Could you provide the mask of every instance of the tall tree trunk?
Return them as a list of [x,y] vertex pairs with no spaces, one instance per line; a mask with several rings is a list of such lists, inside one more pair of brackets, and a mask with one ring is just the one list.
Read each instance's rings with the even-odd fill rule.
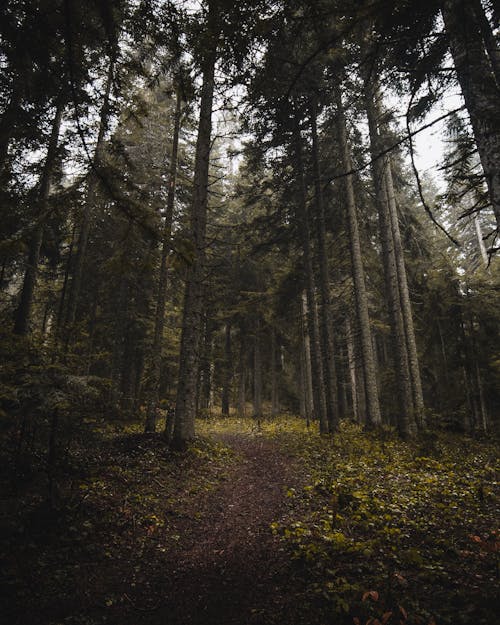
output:
[[352,162],[347,137],[346,120],[342,100],[340,85],[335,85],[335,96],[337,107],[337,120],[339,144],[343,169],[346,173],[345,179],[346,198],[352,269],[357,314],[361,338],[361,345],[364,377],[365,381],[367,405],[367,416],[370,426],[378,426],[381,422],[381,417],[376,377],[375,361],[372,347],[370,323],[368,308],[368,304],[361,250],[358,221],[353,182],[353,175],[346,172],[352,171]]
[[377,157],[383,150],[383,144],[378,125],[381,114],[376,98],[378,97],[377,91],[373,84],[373,80],[370,76],[365,82],[365,99],[369,128],[371,153],[373,161],[372,173],[375,189],[375,196],[378,215],[384,272],[393,350],[399,409],[397,421],[400,434],[404,437],[410,436],[414,430],[414,405],[405,328],[402,310],[393,234],[389,203],[386,184],[386,168],[390,165],[386,159]]
[[277,352],[278,350],[276,336],[276,331],[274,327],[272,327],[271,332],[271,414],[274,418],[278,414],[279,410],[278,399],[278,381]]
[[465,365],[462,365],[462,371],[465,394],[466,402],[469,408],[469,412],[464,412],[462,421],[461,425],[464,432],[470,432],[473,428],[473,424],[475,420],[475,415],[474,413],[475,409],[472,394],[470,389],[470,385],[469,378]]
[[[468,317],[468,324],[470,348],[468,352],[469,363],[468,367],[476,410],[475,429],[479,429],[485,432],[487,428],[487,416],[479,365],[478,360],[478,352],[476,343],[473,314],[469,312]],[[469,293],[467,288],[467,297],[469,297]]]
[[302,138],[300,133],[298,116],[297,114],[295,119],[294,136],[297,176],[299,185],[299,196],[297,204],[297,215],[300,231],[303,256],[307,302],[307,321],[310,339],[313,382],[313,398],[315,415],[319,420],[319,428],[321,433],[328,433],[329,429],[326,404],[325,387],[321,349],[318,312],[316,304],[315,289],[311,244],[310,226],[306,200],[306,194],[302,153]]
[[[66,321],[66,332],[71,333],[75,322],[77,306],[82,284],[83,271],[86,255],[91,224],[91,217],[95,207],[97,190],[99,185],[98,173],[92,168],[88,175],[86,196],[82,215],[71,284],[69,292]],[[110,58],[104,96],[100,114],[99,129],[93,159],[95,168],[99,169],[102,165],[104,141],[109,122],[110,108],[110,97],[114,73],[114,59]],[[68,346],[71,339],[68,335],[66,343]]]
[[301,297],[301,325],[302,347],[302,354],[304,369],[305,410],[308,428],[314,413],[313,390],[313,372],[312,367],[311,344],[308,325],[307,321],[308,317],[307,306],[307,297],[304,292]]
[[476,360],[475,367],[476,365],[476,381],[478,389],[479,403],[481,419],[481,428],[484,433],[486,433],[488,429],[488,416],[485,402],[484,397],[483,385],[478,361]]
[[494,73],[485,49],[481,29],[470,0],[443,0],[441,11],[458,79],[472,125],[475,140],[478,150],[498,228],[500,229],[500,85],[496,82]]
[[358,405],[358,400],[357,379],[356,372],[355,351],[355,347],[352,333],[352,329],[350,321],[348,317],[346,317],[345,326],[346,324],[346,335],[347,353],[349,373],[351,394],[352,413],[355,421],[359,422],[360,420]]
[[123,350],[123,354],[120,365],[119,382],[120,408],[127,413],[130,413],[133,401],[133,383],[136,371],[135,366],[135,358],[136,340],[133,334],[135,330],[131,327],[131,320],[129,316],[125,322],[125,330]]
[[243,332],[243,327],[240,330],[240,344],[238,370],[238,416],[243,419],[246,415],[246,360],[247,356],[246,351],[246,341]]
[[51,324],[51,315],[50,311],[51,305],[50,298],[45,302],[44,311],[41,327],[41,334],[46,337]]
[[303,342],[300,340],[299,345],[298,363],[299,365],[297,373],[298,373],[299,403],[299,416],[305,419],[309,427],[309,419],[308,415],[306,411],[307,393],[306,389],[305,368]]
[[[21,335],[25,335],[29,333],[33,305],[34,293],[36,285],[44,227],[44,219],[41,219],[35,229],[29,242],[27,264],[20,296],[20,301],[15,314],[14,333]],[[48,145],[47,153],[39,183],[37,198],[38,204],[38,214],[35,218],[42,217],[47,211],[51,180],[56,160],[60,129],[64,107],[63,98],[59,97],[57,104]]]
[[253,375],[254,386],[253,405],[253,416],[257,421],[259,425],[263,415],[262,406],[262,370],[261,347],[261,323],[259,318],[256,323],[254,342],[254,352]]
[[389,159],[385,171],[385,183],[391,222],[400,297],[406,339],[413,400],[417,425],[421,427],[425,427],[424,412],[424,404],[417,347],[416,342],[412,309],[400,230],[393,181],[391,164]]
[[337,384],[338,392],[339,416],[339,421],[345,419],[348,413],[347,384],[346,373],[347,375],[346,358],[346,352],[345,345],[339,341],[337,344],[336,355],[335,353],[336,361],[336,368],[338,379],[338,386]]
[[500,86],[500,51],[491,25],[484,10],[481,0],[471,0],[472,7],[480,29],[486,51],[488,55],[497,84],[497,86]]
[[118,293],[116,305],[117,315],[114,322],[113,335],[112,350],[110,368],[110,401],[114,407],[118,404],[119,396],[119,378],[123,356],[125,326],[129,300],[128,295],[128,285],[123,272],[123,261],[122,259],[118,288]]
[[[358,416],[358,423],[366,425],[367,421],[367,406],[368,402],[366,385],[364,372],[362,346],[361,343],[361,336],[358,328],[354,335],[354,356],[357,394]],[[357,318],[353,321],[357,322]]]
[[208,411],[211,406],[212,386],[212,377],[213,369],[212,365],[213,357],[213,342],[214,325],[211,319],[207,316],[204,323],[204,329],[203,350],[202,361],[200,367],[200,383],[201,387],[199,390],[199,406],[203,411]]
[[169,171],[166,210],[163,228],[161,258],[155,316],[155,321],[151,351],[150,393],[147,404],[145,432],[154,432],[156,428],[156,416],[159,397],[159,391],[161,371],[161,359],[168,276],[168,258],[171,248],[172,227],[178,163],[178,151],[181,116],[181,105],[182,101],[181,90],[177,86],[172,147]]
[[223,379],[221,405],[221,410],[222,416],[228,417],[230,412],[230,400],[232,376],[232,359],[231,336],[231,322],[227,321],[225,325],[225,339],[224,358]]
[[59,407],[54,407],[50,420],[50,425],[48,446],[47,453],[47,471],[49,491],[49,502],[51,509],[55,509],[58,502],[58,492],[56,479],[58,440],[59,418]]
[[480,223],[479,222],[478,214],[474,214],[473,217],[474,226],[478,244],[478,246],[482,260],[485,266],[488,267],[489,261],[488,255],[484,241]]
[[[465,415],[463,424],[466,431],[475,429],[480,420],[480,408],[478,404],[478,398],[476,390],[476,379],[474,367],[473,338],[473,329],[470,315],[467,315],[468,319],[466,319],[467,310],[462,304],[458,310],[459,324],[461,340],[461,352],[463,367],[464,380],[467,400],[469,404],[470,411],[469,415]],[[468,297],[468,287],[466,284],[466,297]]]
[[449,371],[447,355],[446,354],[445,343],[440,321],[437,317],[437,324],[438,332],[440,340],[440,353],[442,358],[443,364],[444,383],[448,386],[449,382],[449,376],[448,371]]
[[6,278],[6,276],[7,258],[4,257],[2,260],[2,264],[0,272],[0,289],[2,292],[7,285],[8,281]]
[[188,269],[185,291],[177,394],[175,412],[175,419],[172,444],[176,449],[183,449],[195,434],[195,413],[196,389],[200,356],[199,349],[204,290],[203,285],[205,269],[209,162],[211,143],[212,113],[214,90],[214,75],[220,27],[218,18],[217,3],[213,1],[210,3],[207,27],[206,55],[203,61],[203,82],[201,91],[200,112],[196,150],[192,201],[190,214],[191,232],[194,247],[193,259]]
[[68,257],[66,261],[64,276],[63,280],[63,284],[60,295],[59,302],[58,311],[56,319],[56,329],[59,330],[63,319],[66,300],[67,289],[70,271],[71,266],[73,258],[73,251],[75,239],[76,229],[76,223],[72,229],[71,239],[68,252]]
[[86,360],[82,374],[85,375],[89,375],[91,369],[94,352],[94,344],[97,326],[97,313],[99,301],[100,281],[98,281],[95,285],[93,292],[93,297],[90,312],[90,317],[88,323],[88,337],[85,352],[85,360]]
[[142,382],[144,366],[144,354],[142,345],[137,345],[135,352],[135,377],[133,381],[133,401],[132,410],[134,414],[138,411],[141,403],[142,387],[141,381]]
[[321,322],[320,326],[321,334],[321,341],[323,346],[325,383],[327,417],[330,433],[338,429],[339,415],[337,388],[337,380],[335,364],[334,341],[330,309],[331,309],[330,294],[330,282],[326,241],[326,220],[322,186],[317,127],[317,103],[314,97],[311,106],[312,152],[314,172],[316,208],[317,214],[316,218],[320,275],[320,295],[321,303],[320,308]]

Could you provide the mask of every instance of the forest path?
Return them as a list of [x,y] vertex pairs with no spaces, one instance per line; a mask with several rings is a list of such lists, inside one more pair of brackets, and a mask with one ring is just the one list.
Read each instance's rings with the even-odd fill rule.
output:
[[0,517],[0,551],[6,551],[4,575],[0,575],[0,603],[4,600],[7,608],[0,616],[0,623],[8,625],[243,625],[312,624],[305,601],[305,580],[298,575],[297,566],[269,525],[274,522],[285,522],[298,512],[299,499],[287,496],[287,488],[299,489],[306,478],[296,449],[285,444],[286,434],[256,431],[254,422],[214,424],[202,424],[205,431],[184,454],[167,453],[162,436],[133,433],[106,436],[74,453],[82,472],[60,484],[70,505],[53,510],[46,505],[43,490],[26,491],[15,512]]
[[279,538],[271,533],[270,524],[286,515],[289,501],[286,497],[286,488],[298,485],[299,478],[294,459],[286,455],[273,440],[257,434],[219,434],[218,440],[236,451],[237,457],[226,478],[214,492],[201,498],[196,513],[203,521],[194,525],[187,520],[178,530],[184,535],[177,551],[169,554],[171,569],[167,573],[168,585],[162,589],[161,608],[148,618],[146,622],[191,625],[238,625],[282,622],[285,604],[294,602],[289,568],[290,562],[280,545]]

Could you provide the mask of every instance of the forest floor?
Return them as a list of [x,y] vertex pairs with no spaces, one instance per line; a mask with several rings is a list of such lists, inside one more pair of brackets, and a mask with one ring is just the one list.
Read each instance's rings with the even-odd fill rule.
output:
[[297,419],[268,422],[258,428],[254,422],[231,419],[199,422],[199,437],[185,454],[167,453],[160,436],[139,434],[139,425],[129,425],[127,434],[118,434],[106,424],[92,424],[98,436],[73,446],[61,469],[56,506],[47,505],[43,477],[31,473],[22,484],[4,482],[0,526],[0,546],[4,555],[0,620],[11,625],[247,625],[327,625],[346,623],[366,625],[493,624],[498,614],[499,536],[498,451],[494,443],[438,433],[416,443],[402,443],[389,432],[376,438],[347,423],[334,439],[322,439]]

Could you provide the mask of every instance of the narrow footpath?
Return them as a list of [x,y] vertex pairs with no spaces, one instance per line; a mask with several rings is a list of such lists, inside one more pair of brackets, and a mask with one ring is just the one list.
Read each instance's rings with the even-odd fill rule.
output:
[[273,441],[263,437],[242,434],[221,436],[221,441],[237,453],[238,459],[229,476],[213,494],[202,501],[199,513],[204,522],[194,526],[186,523],[180,529],[190,539],[172,556],[161,606],[153,618],[145,619],[148,623],[195,625],[244,625],[248,623],[262,624],[283,622],[283,613],[294,607],[293,589],[296,582],[290,579],[290,562],[278,540],[270,530],[270,524],[287,514],[286,488],[297,484],[298,478],[291,462],[277,447]]
[[5,554],[2,582],[0,624],[17,625],[279,625],[313,625],[303,599],[305,588],[296,566],[269,525],[286,520],[295,512],[296,500],[286,496],[287,488],[300,488],[301,478],[296,458],[289,456],[277,440],[249,429],[245,432],[219,432],[209,440],[200,438],[186,454],[168,455],[160,435],[129,434],[107,438],[87,451],[84,447],[78,459],[83,467],[88,456],[88,468],[62,485],[66,496],[64,508],[48,509],[42,490],[25,493],[18,509],[12,508],[2,518],[0,545]]

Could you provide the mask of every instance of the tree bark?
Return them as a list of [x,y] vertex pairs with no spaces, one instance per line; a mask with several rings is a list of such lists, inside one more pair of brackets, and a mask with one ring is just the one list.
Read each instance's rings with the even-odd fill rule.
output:
[[[486,433],[487,427],[487,413],[484,398],[483,388],[478,359],[478,350],[475,335],[474,321],[473,314],[469,311],[468,318],[468,324],[469,334],[468,341],[470,345],[467,356],[469,361],[467,368],[469,372],[476,410],[475,429],[479,429]],[[469,292],[467,288],[467,297],[469,297]]]
[[203,63],[203,80],[201,92],[200,113],[196,150],[192,200],[190,213],[191,233],[193,244],[193,259],[188,269],[185,291],[180,355],[179,360],[179,371],[172,445],[177,449],[184,449],[195,434],[195,412],[197,379],[200,356],[199,349],[204,290],[203,286],[205,269],[209,163],[211,143],[212,113],[215,80],[214,76],[220,27],[218,18],[217,3],[210,3],[207,25],[207,44],[206,53]]
[[121,359],[119,377],[119,398],[120,408],[125,412],[130,414],[133,402],[133,389],[136,370],[135,356],[136,342],[133,332],[130,327],[130,316],[125,321],[125,328],[123,346],[123,354]]
[[393,238],[399,290],[407,347],[408,358],[416,423],[420,428],[425,426],[423,393],[422,388],[418,355],[414,326],[412,306],[410,296],[405,263],[397,210],[390,159],[388,159],[388,163],[385,169],[385,183],[390,216]]
[[312,257],[310,227],[306,199],[306,194],[302,153],[302,140],[299,127],[299,121],[296,115],[294,130],[294,138],[297,176],[299,185],[299,196],[297,204],[297,219],[300,229],[305,279],[307,303],[307,322],[310,340],[312,372],[314,413],[319,422],[320,433],[328,433],[329,429],[327,414],[323,365],[321,355],[321,349],[318,313],[316,304],[314,276]]
[[177,87],[176,98],[176,107],[174,117],[174,124],[168,180],[168,190],[165,217],[163,226],[161,258],[155,316],[155,321],[151,351],[150,394],[147,401],[145,432],[152,432],[156,431],[156,417],[159,398],[159,390],[161,371],[161,358],[168,278],[168,258],[171,248],[173,214],[175,198],[178,160],[178,151],[181,116],[181,91]]
[[[367,404],[366,408],[368,423],[373,427],[381,424],[381,417],[376,377],[375,363],[372,345],[368,305],[361,248],[352,174],[347,174],[345,178],[346,199],[352,268],[356,307],[361,338],[362,363],[365,382]],[[345,172],[350,172],[352,168],[351,157],[347,137],[346,123],[340,86],[336,84],[335,91],[335,96],[337,107],[337,120],[339,144],[342,165]]]
[[212,380],[213,368],[212,364],[213,358],[213,343],[214,325],[211,319],[206,316],[204,324],[203,352],[201,360],[200,371],[200,381],[199,379],[200,388],[198,394],[198,405],[203,411],[207,411],[211,408],[212,390]]
[[309,428],[309,416],[307,412],[307,399],[305,367],[304,348],[303,342],[301,339],[298,346],[298,362],[299,366],[297,371],[299,379],[298,378],[299,397],[298,395],[299,403],[299,415],[306,420],[307,425]]
[[136,348],[135,353],[135,377],[133,381],[133,400],[132,409],[133,413],[137,413],[138,410],[141,403],[142,388],[142,384],[144,365],[144,354],[142,345],[139,343]]
[[100,281],[97,281],[94,287],[91,309],[90,310],[90,316],[88,324],[88,338],[86,342],[84,368],[82,372],[83,375],[89,375],[91,370],[94,351],[94,344],[97,326],[97,312],[99,301]]
[[473,217],[474,226],[478,244],[478,246],[482,260],[485,266],[488,267],[489,261],[488,255],[484,241],[480,223],[479,222],[478,214],[474,214]]
[[317,214],[316,218],[320,277],[320,308],[321,322],[320,326],[324,360],[324,370],[327,419],[330,432],[337,430],[339,422],[339,413],[336,370],[335,365],[334,340],[330,310],[331,306],[330,295],[330,282],[326,241],[326,220],[322,186],[317,127],[317,108],[316,99],[313,99],[311,106],[311,114],[310,118],[312,135],[312,151],[314,174],[316,208]]
[[51,302],[49,297],[46,302],[44,308],[44,312],[42,320],[41,329],[41,333],[44,337],[48,334],[48,330],[51,324],[51,318],[52,316],[50,312]]
[[231,322],[227,321],[225,325],[225,339],[224,358],[223,381],[221,404],[221,410],[222,416],[228,417],[230,412],[230,398],[231,392],[232,370],[232,358],[231,335]]
[[277,349],[276,331],[274,327],[271,330],[271,414],[274,418],[278,414],[279,410],[278,399],[278,378],[277,355]]
[[500,228],[500,85],[497,84],[492,66],[486,52],[480,26],[471,0],[443,0],[441,11],[457,76],[470,118],[476,144],[488,187],[489,195],[497,223],[497,228]]
[[360,422],[358,406],[358,401],[357,378],[356,374],[355,351],[354,340],[353,340],[351,323],[347,316],[345,323],[346,327],[346,333],[347,353],[349,373],[351,393],[351,397],[352,411],[355,421]]
[[469,413],[464,412],[462,422],[462,427],[464,432],[470,432],[473,428],[473,424],[475,420],[475,408],[472,394],[470,388],[469,377],[465,365],[462,365],[462,371],[464,386],[466,401],[468,405],[469,409]]
[[478,389],[479,403],[481,419],[481,429],[485,434],[488,430],[488,417],[484,395],[482,379],[481,377],[479,364],[476,359],[476,380]]
[[55,509],[57,505],[57,501],[58,497],[56,477],[57,454],[59,422],[59,407],[54,407],[50,421],[49,438],[47,452],[47,473],[49,485],[49,502],[51,509]]
[[117,316],[114,322],[111,360],[110,371],[110,400],[113,406],[117,406],[119,399],[119,378],[122,364],[125,340],[124,341],[126,319],[128,312],[128,307],[129,299],[128,295],[129,287],[123,272],[123,259],[122,261],[119,278],[118,293],[116,303]]
[[394,241],[386,183],[386,168],[390,165],[385,158],[376,158],[384,150],[378,123],[381,113],[377,100],[377,91],[374,87],[372,77],[365,81],[365,100],[369,127],[371,155],[373,160],[372,173],[375,190],[375,197],[378,214],[381,245],[392,342],[399,409],[397,417],[397,423],[400,434],[404,437],[410,437],[414,432],[414,402],[413,397],[405,328],[402,310]]
[[484,10],[481,0],[471,0],[473,10],[479,26],[487,54],[496,78],[497,86],[500,86],[500,51],[491,26]]
[[62,323],[66,301],[66,296],[68,283],[73,257],[73,251],[75,239],[76,229],[76,223],[72,229],[71,239],[68,252],[68,257],[66,261],[63,283],[60,295],[59,302],[58,311],[56,319],[56,330],[59,331]]
[[[33,305],[34,293],[36,286],[44,227],[44,220],[40,220],[29,242],[27,264],[22,287],[19,304],[15,314],[14,333],[21,335],[25,335],[29,333]],[[38,213],[35,218],[46,214],[50,191],[50,186],[57,155],[59,135],[64,107],[63,100],[60,96],[57,103],[48,145],[47,153],[39,182],[38,197]]]
[[261,348],[261,323],[259,318],[256,323],[254,342],[254,356],[253,371],[254,377],[253,414],[254,419],[260,424],[263,415],[262,406],[262,371]]
[[301,311],[300,320],[301,324],[302,354],[304,373],[305,414],[308,427],[314,413],[313,396],[313,382],[311,348],[311,344],[307,321],[307,297],[305,293],[302,293],[301,300]]
[[347,386],[347,381],[346,377],[347,373],[346,360],[346,351],[344,343],[339,341],[336,343],[337,347],[335,356],[336,360],[336,369],[338,378],[338,386],[337,384],[338,392],[339,416],[339,422],[346,418],[348,411]]
[[243,329],[240,329],[240,345],[238,369],[238,416],[243,419],[246,415],[246,342],[243,333]]
[[7,259],[4,257],[2,260],[2,264],[0,272],[0,290],[3,291],[5,287],[6,287],[8,283],[8,279],[6,279],[6,273]]

